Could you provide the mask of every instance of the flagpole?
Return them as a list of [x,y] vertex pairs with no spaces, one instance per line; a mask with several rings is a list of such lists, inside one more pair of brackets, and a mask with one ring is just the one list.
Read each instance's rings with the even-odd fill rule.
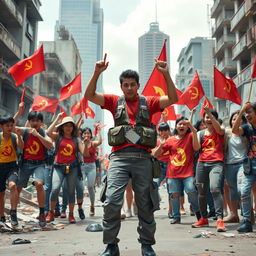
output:
[[250,99],[252,91],[253,80],[251,77],[250,90],[249,88],[249,93],[248,97],[247,102],[250,102]]

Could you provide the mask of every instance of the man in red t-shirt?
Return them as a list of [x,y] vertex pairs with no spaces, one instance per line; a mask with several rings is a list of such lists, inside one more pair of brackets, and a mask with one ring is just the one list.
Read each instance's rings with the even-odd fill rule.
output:
[[[178,98],[175,87],[170,76],[167,64],[166,62],[155,60],[155,66],[163,75],[167,85],[167,95],[159,97],[146,97],[146,99],[138,95],[139,83],[139,77],[136,71],[128,70],[124,71],[120,76],[120,83],[123,94],[121,97],[110,94],[96,93],[96,87],[97,81],[100,75],[108,66],[105,55],[104,60],[96,63],[94,72],[87,86],[85,93],[85,97],[92,102],[111,112],[115,121],[116,134],[111,133],[111,137],[115,142],[111,152],[107,181],[106,199],[104,203],[104,211],[103,224],[104,228],[103,235],[103,242],[108,245],[106,249],[100,256],[120,256],[118,245],[119,240],[117,237],[120,227],[120,211],[123,203],[124,192],[130,177],[132,180],[132,186],[135,193],[135,198],[138,209],[139,227],[138,226],[139,242],[141,243],[142,255],[147,256],[154,256],[155,253],[151,246],[155,243],[154,235],[156,227],[154,217],[152,200],[150,196],[150,188],[152,188],[152,164],[150,156],[150,146],[146,143],[142,142],[147,140],[144,134],[138,134],[136,128],[140,129],[144,129],[145,132],[152,131],[151,120],[153,114],[161,111],[166,107],[176,102]],[[146,123],[150,125],[146,128],[141,123]],[[121,99],[124,99],[122,107],[120,104]],[[150,143],[151,138],[146,142]],[[122,122],[116,121],[121,119]],[[144,99],[144,106],[142,103]]]

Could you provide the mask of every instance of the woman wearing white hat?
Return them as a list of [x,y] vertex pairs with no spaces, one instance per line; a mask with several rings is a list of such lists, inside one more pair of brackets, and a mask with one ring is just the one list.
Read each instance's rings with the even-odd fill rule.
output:
[[[86,150],[81,141],[77,136],[77,128],[74,121],[72,117],[69,116],[62,118],[63,113],[59,113],[59,114],[55,120],[47,130],[47,135],[52,138],[55,143],[55,159],[53,172],[52,185],[52,189],[50,199],[50,210],[46,218],[46,222],[50,222],[54,220],[54,210],[57,200],[60,189],[63,182],[64,178],[66,178],[68,192],[69,204],[69,223],[75,223],[76,221],[73,214],[75,202],[75,187],[77,179],[81,174],[79,157],[79,153],[84,154]],[[57,123],[62,119],[61,123],[57,125]]]

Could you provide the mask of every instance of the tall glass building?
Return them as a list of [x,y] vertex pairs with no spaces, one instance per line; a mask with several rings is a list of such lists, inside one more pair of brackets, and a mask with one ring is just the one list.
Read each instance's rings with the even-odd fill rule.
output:
[[154,58],[158,58],[162,49],[164,42],[165,39],[167,39],[166,47],[167,51],[167,60],[169,67],[169,55],[170,57],[169,50],[169,36],[165,34],[159,30],[159,23],[157,22],[153,22],[151,23],[150,24],[150,30],[139,38],[138,42],[139,46],[138,55],[139,66],[140,84],[141,84],[140,88],[140,92],[143,90],[154,68],[155,64]]
[[[60,0],[60,7],[59,20],[56,27],[58,29],[59,26],[64,25],[68,29],[70,33],[73,37],[77,45],[80,55],[82,59],[82,84],[83,92],[90,77],[94,69],[95,62],[102,59],[103,51],[103,10],[100,6],[100,0]],[[86,126],[92,127],[95,121],[102,120],[103,123],[103,111],[99,107],[94,104],[90,104],[91,108],[92,108],[96,115],[94,121],[90,118],[86,120]],[[102,83],[101,77],[98,82],[97,89],[98,92],[103,92]]]

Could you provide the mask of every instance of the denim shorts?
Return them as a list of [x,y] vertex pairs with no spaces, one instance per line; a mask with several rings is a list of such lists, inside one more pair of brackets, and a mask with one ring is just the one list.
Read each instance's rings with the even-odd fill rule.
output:
[[19,176],[18,187],[23,187],[23,188],[27,187],[28,182],[31,175],[32,175],[33,183],[34,185],[34,182],[40,182],[44,183],[44,179],[45,179],[44,175],[45,171],[45,164],[37,164],[27,163],[23,163],[20,169]]

